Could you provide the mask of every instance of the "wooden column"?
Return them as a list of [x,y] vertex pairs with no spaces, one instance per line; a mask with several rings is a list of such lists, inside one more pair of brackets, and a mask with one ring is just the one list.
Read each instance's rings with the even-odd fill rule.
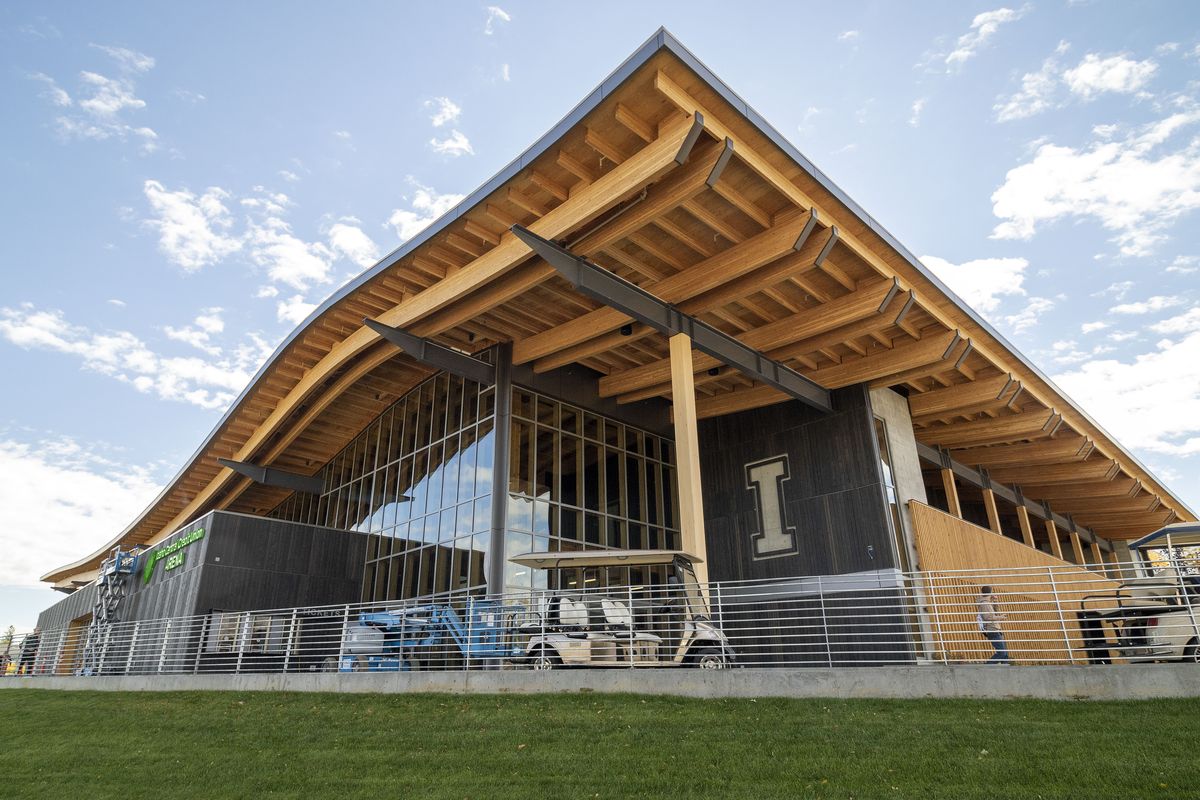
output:
[[1081,539],[1077,531],[1070,531],[1070,539],[1073,553],[1077,564],[1081,566],[1086,566],[1087,562],[1084,555]]
[[691,340],[686,334],[676,334],[670,338],[670,349],[672,384],[672,396],[680,510],[680,524],[683,550],[704,559],[704,563],[695,564],[697,579],[702,583],[707,583],[708,579],[706,538],[698,447],[698,438]]
[[1036,547],[1027,508],[1023,505],[1017,505],[1016,511],[1024,543],[1031,548]]
[[1120,558],[1115,548],[1108,552],[1106,560],[1108,564],[1107,571],[1110,577],[1119,580],[1123,578],[1120,563]]
[[1060,540],[1058,534],[1057,528],[1053,520],[1048,519],[1045,523],[1045,528],[1050,541],[1052,554],[1057,558],[1063,560],[1063,554]]
[[998,511],[993,490],[984,487],[982,493],[988,520],[989,528],[994,532],[998,534],[1002,533]]
[[945,492],[947,498],[948,512],[954,516],[961,519],[962,515],[961,508],[955,483],[954,475],[952,470],[948,468],[942,468],[941,473]]
[[1104,565],[1103,553],[1097,540],[1090,543],[1090,548],[1093,559],[1093,564],[1098,571],[1103,571]]

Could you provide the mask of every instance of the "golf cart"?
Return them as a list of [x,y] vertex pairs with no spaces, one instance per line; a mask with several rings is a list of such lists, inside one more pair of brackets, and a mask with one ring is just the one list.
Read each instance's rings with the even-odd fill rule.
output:
[[[1120,584],[1116,592],[1083,598],[1078,618],[1089,660],[1095,663],[1108,663],[1114,658],[1122,658],[1130,662],[1146,662],[1171,660],[1200,661],[1200,523],[1174,523],[1129,544],[1137,576]],[[1106,627],[1115,632],[1115,641],[1109,638]]]
[[597,550],[585,551],[531,553],[509,559],[512,564],[548,571],[548,590],[536,600],[537,617],[519,627],[518,640],[524,639],[524,663],[538,670],[569,666],[594,667],[644,667],[689,666],[717,670],[731,666],[735,657],[726,635],[711,622],[706,600],[691,566],[699,560],[683,552],[666,550]]

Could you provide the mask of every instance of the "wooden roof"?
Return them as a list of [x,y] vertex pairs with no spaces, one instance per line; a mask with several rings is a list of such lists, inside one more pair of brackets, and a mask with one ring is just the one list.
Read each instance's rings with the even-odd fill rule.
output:
[[[1196,518],[1173,494],[666,32],[660,30],[548,135],[442,219],[336,293],[282,344],[187,464],[148,508],[106,547],[41,579],[63,586],[89,579],[113,544],[153,543],[212,508],[264,514],[288,492],[259,485],[217,464],[220,456],[312,475],[387,405],[429,373],[361,323],[368,316],[468,352],[512,340],[515,360],[543,372],[574,362],[600,372],[599,393],[623,403],[670,394],[667,340],[636,322],[625,336],[626,316],[579,295],[508,230],[519,223],[614,272],[830,388],[862,383],[908,389],[918,441],[949,450],[957,461],[986,467],[995,482],[1019,482],[1025,497],[1044,501],[1106,538],[1136,538],[1172,521]],[[787,397],[695,352],[698,415],[705,418],[781,402]],[[697,116],[703,117],[703,133],[682,164],[676,158]],[[798,251],[792,247],[814,211],[818,225]]]

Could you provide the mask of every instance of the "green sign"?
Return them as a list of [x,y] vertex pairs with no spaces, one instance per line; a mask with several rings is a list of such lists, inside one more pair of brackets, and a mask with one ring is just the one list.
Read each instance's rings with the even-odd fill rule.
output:
[[157,561],[165,561],[164,571],[168,571],[180,567],[184,562],[183,548],[203,538],[205,533],[205,529],[201,528],[184,535],[176,541],[148,552],[145,557],[145,564],[143,568],[143,582],[147,583],[151,580]]

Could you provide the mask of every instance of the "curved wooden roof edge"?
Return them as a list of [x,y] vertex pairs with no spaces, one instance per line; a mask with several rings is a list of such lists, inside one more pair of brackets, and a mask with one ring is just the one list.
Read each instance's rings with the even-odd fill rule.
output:
[[277,365],[286,352],[328,312],[438,235],[558,143],[561,138],[658,53],[666,51],[683,63],[728,105],[812,178],[887,248],[897,253],[911,272],[910,282],[942,311],[955,317],[954,324],[977,341],[995,345],[998,352],[989,354],[997,364],[1013,367],[1056,407],[1062,408],[1072,426],[1120,456],[1135,476],[1175,502],[1182,512],[1195,516],[1167,487],[990,325],[933,274],[889,232],[837,186],[760,115],[664,28],[660,29],[541,138],[443,216],[336,291],[280,343],[194,453],[160,493],[121,533],[93,554],[43,575],[41,581],[59,583],[93,569],[108,551],[119,544],[157,508],[196,465],[258,389],[260,383]]

